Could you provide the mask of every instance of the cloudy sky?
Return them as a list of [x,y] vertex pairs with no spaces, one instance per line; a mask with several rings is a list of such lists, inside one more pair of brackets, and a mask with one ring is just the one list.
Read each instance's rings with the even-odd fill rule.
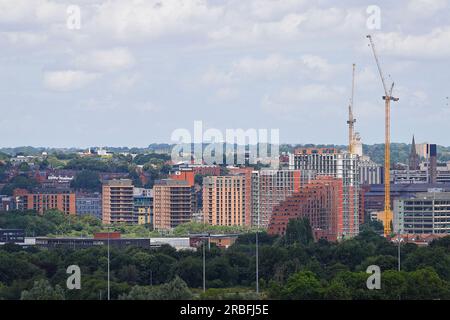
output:
[[[450,0],[375,1],[277,0],[0,0],[0,147],[25,145],[61,147],[76,146],[145,146],[153,142],[170,142],[171,133],[178,128],[193,130],[194,120],[202,120],[204,128],[280,129],[281,142],[298,143],[347,143],[346,119],[351,87],[351,63],[357,64],[355,107],[356,124],[364,143],[382,143],[384,135],[383,91],[366,34],[373,34],[387,81],[396,81],[395,93],[401,100],[392,107],[392,141],[409,142],[414,132],[417,142],[426,141],[449,145],[450,106],[447,98],[450,94]],[[380,29],[372,30],[367,27],[369,5],[377,5],[381,11]],[[71,4],[80,8],[80,28],[76,29],[76,10]]]

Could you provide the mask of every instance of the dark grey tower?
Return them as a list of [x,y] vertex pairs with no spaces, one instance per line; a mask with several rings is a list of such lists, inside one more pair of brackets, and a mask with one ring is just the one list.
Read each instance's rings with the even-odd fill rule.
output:
[[430,181],[429,182],[433,184],[437,183],[437,145],[435,144],[429,144],[428,147],[428,154],[429,162],[428,166],[429,172]]

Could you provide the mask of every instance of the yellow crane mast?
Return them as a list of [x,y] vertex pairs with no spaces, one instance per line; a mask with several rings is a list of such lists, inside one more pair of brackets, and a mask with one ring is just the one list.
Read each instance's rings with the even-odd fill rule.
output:
[[356,119],[354,119],[353,112],[354,95],[355,79],[355,64],[353,64],[352,83],[352,88],[350,101],[349,106],[349,118],[347,122],[349,126],[349,144],[348,149],[349,153],[353,154],[354,152],[354,138],[355,140],[354,133],[354,124],[356,121]]
[[391,233],[391,225],[393,217],[391,208],[390,191],[390,101],[398,101],[399,99],[392,96],[393,87],[395,86],[393,82],[389,91],[388,91],[382,71],[378,58],[373,40],[371,35],[367,35],[372,49],[377,66],[382,82],[385,95],[382,97],[385,102],[385,157],[384,172],[385,194],[384,217],[383,221],[384,227],[384,234],[387,238]]

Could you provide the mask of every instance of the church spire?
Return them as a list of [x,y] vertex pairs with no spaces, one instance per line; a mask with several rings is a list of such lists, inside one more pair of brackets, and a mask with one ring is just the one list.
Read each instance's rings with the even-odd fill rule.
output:
[[411,149],[409,157],[409,169],[412,170],[418,170],[419,168],[419,160],[418,155],[416,149],[415,138],[413,134],[412,140]]

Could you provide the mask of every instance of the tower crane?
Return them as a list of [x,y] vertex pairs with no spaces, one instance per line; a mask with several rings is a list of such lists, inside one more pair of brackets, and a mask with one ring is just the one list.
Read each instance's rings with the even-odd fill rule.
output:
[[354,135],[354,124],[356,120],[353,115],[353,107],[354,97],[355,77],[355,64],[353,64],[352,83],[352,88],[350,101],[349,106],[349,118],[347,122],[349,126],[349,144],[348,149],[349,153],[353,153],[355,152],[354,143],[355,138]]
[[391,208],[390,191],[390,102],[392,101],[396,102],[400,99],[392,96],[394,86],[394,82],[388,91],[381,67],[379,61],[373,40],[371,35],[366,35],[370,43],[377,66],[382,83],[385,95],[382,97],[385,102],[385,155],[384,174],[385,194],[384,217],[384,232],[385,238],[391,234],[391,225],[393,217]]

